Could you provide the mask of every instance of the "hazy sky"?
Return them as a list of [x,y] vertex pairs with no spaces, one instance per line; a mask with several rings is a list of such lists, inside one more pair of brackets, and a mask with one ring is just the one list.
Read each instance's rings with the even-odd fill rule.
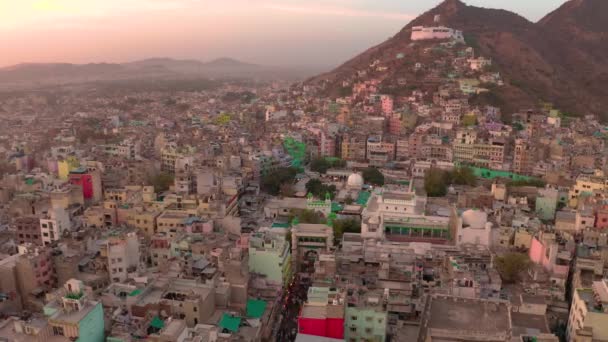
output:
[[[331,66],[339,63],[395,34],[414,17],[438,4],[442,0],[0,0],[0,67],[23,62],[122,62],[151,57],[191,58],[204,60],[226,56],[250,62],[269,65],[302,65]],[[464,0],[468,4],[486,7],[497,7],[514,11],[534,21],[562,4],[565,0]]]

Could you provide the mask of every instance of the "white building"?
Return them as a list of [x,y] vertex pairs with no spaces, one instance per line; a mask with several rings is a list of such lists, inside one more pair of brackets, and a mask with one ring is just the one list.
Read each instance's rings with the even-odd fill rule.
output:
[[67,230],[71,228],[71,221],[69,215],[64,208],[51,208],[49,214],[49,216],[43,219],[40,219],[40,228],[43,245],[48,245],[55,241],[57,241],[61,238],[63,231]]
[[412,181],[409,188],[397,187],[385,188],[380,190],[372,195],[362,213],[361,237],[365,239],[387,239],[391,241],[410,242],[426,242],[439,241],[444,242],[451,239],[456,232],[454,225],[458,222],[454,210],[446,207],[445,216],[425,216],[426,196],[417,196],[412,187]]
[[286,117],[288,113],[286,112],[288,111],[284,110],[275,111],[269,108],[269,109],[266,110],[265,115],[265,121],[270,121],[280,119]]
[[470,69],[474,71],[478,71],[484,69],[484,68],[492,65],[492,60],[484,57],[480,57],[476,58],[473,58],[468,60],[469,65]]
[[134,273],[137,269],[140,261],[139,238],[135,232],[130,232],[122,235],[109,237],[106,242],[108,265],[108,269],[110,276],[110,280],[113,282],[125,282],[129,277],[129,273]]
[[470,209],[462,213],[460,225],[459,223],[456,242],[457,245],[468,244],[484,245],[484,246],[489,247],[491,239],[491,231],[492,223],[487,221],[488,217],[486,212],[479,210],[474,210]]
[[416,26],[412,28],[411,39],[412,41],[416,41],[438,39],[450,39],[464,42],[463,31],[455,30],[444,26],[430,27]]
[[568,321],[567,336],[566,340],[570,342],[583,341],[603,341],[608,340],[608,329],[605,328],[608,326],[608,291],[607,280],[593,282],[592,289],[587,289],[579,288],[573,291],[574,293]]

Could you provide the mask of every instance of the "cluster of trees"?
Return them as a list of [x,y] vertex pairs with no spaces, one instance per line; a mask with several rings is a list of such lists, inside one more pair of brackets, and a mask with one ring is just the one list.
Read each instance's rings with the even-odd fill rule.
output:
[[356,219],[337,219],[333,221],[334,240],[336,245],[340,242],[344,233],[361,233],[361,222]]
[[336,190],[337,190],[335,185],[329,185],[323,184],[320,180],[316,179],[311,179],[306,185],[306,189],[307,193],[310,193],[317,198],[324,199],[326,194],[329,193],[332,200],[336,194]]
[[363,179],[366,184],[370,184],[376,186],[383,186],[385,182],[384,176],[378,169],[371,167],[367,167],[369,168],[364,169],[362,173]]
[[326,173],[328,169],[333,168],[340,168],[346,166],[346,161],[339,159],[333,160],[329,160],[325,158],[319,158],[312,160],[310,164],[310,168],[312,171],[324,174]]
[[451,171],[447,171],[435,168],[431,168],[425,175],[425,189],[429,197],[441,197],[447,195],[447,187],[451,184],[476,186],[476,177],[474,174],[473,170],[467,167],[458,167]]
[[520,280],[521,274],[526,271],[530,263],[528,255],[521,253],[509,253],[502,256],[497,257],[495,261],[496,268],[501,277],[502,281],[508,283],[514,283]]
[[290,168],[279,168],[266,174],[262,176],[261,183],[261,189],[266,192],[272,195],[277,195],[281,192],[282,188],[284,189],[293,183],[298,172],[298,170],[294,168],[288,167]]
[[292,222],[294,218],[298,218],[299,223],[318,224],[323,224],[327,222],[325,218],[319,213],[313,210],[306,209],[302,210],[298,209],[291,209],[289,216],[289,221]]
[[154,188],[157,193],[167,191],[174,182],[174,177],[171,175],[167,173],[162,172],[152,177],[151,178],[149,182]]

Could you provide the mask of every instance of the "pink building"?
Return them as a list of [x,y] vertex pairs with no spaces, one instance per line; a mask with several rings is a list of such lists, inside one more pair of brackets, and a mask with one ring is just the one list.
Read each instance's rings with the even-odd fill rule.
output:
[[390,116],[391,114],[392,116],[394,103],[392,97],[388,95],[382,95],[381,97],[381,101],[382,111],[385,116]]
[[399,117],[396,117],[394,116],[390,118],[389,123],[389,132],[390,134],[399,135],[401,131],[401,121]]
[[323,132],[322,131],[320,135],[319,148],[319,156],[324,157],[335,157],[336,155],[336,142],[335,138],[327,135]]
[[607,229],[608,227],[608,206],[605,206],[601,208],[596,212],[595,227],[596,228],[602,230]]
[[[550,233],[541,233],[538,237],[534,237],[530,246],[529,255],[531,261],[536,264],[541,265],[544,269],[553,274],[567,276],[569,271],[569,267],[567,262],[560,262],[559,254],[560,254],[558,250],[559,246],[555,240],[555,235]],[[565,251],[562,253],[569,253]]]

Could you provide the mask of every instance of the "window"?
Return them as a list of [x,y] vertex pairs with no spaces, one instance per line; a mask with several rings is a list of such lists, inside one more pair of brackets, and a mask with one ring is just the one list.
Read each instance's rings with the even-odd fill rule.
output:
[[351,320],[357,320],[357,316],[351,316]]

